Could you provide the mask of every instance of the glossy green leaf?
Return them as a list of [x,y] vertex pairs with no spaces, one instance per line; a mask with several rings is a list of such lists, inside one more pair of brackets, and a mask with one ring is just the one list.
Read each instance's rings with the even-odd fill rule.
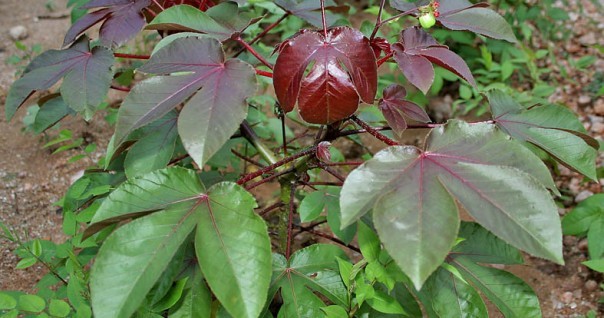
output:
[[74,113],[72,109],[68,107],[63,98],[60,95],[40,103],[40,109],[36,115],[33,123],[32,127],[35,133],[39,134],[43,132],[54,125],[67,115]]
[[27,294],[25,295],[20,295],[18,299],[18,303],[17,308],[23,311],[31,313],[38,313],[44,310],[46,303],[44,299],[36,295],[31,295]]
[[361,251],[364,258],[369,262],[373,262],[377,260],[379,256],[381,250],[380,243],[379,239],[375,232],[367,225],[363,222],[358,222],[358,239],[359,247]]
[[158,51],[139,71],[161,75],[144,80],[135,86],[120,107],[114,139],[113,148],[119,147],[133,130],[146,125],[162,117],[175,107],[185,102],[178,120],[178,131],[184,146],[195,162],[201,166],[229,140],[247,114],[247,105],[244,100],[256,91],[256,78],[254,69],[248,64],[238,59],[226,60],[219,41],[208,37],[188,37],[176,39]]
[[476,290],[471,286],[461,280],[450,272],[442,268],[440,268],[430,276],[421,292],[426,294],[430,306],[439,317],[445,318],[449,317],[453,318],[462,317],[475,317],[477,318],[488,317],[487,307]]
[[197,177],[194,171],[179,167],[171,167],[150,173],[141,177],[129,180],[121,185],[110,194],[103,202],[94,216],[91,223],[96,223],[107,220],[119,218],[127,218],[132,216],[137,213],[161,210],[175,203],[199,199],[204,194],[205,189]]
[[157,280],[161,275],[180,246],[194,229],[201,213],[196,209],[198,202],[180,202],[172,205],[166,209],[135,220],[121,227],[109,236],[102,245],[97,256],[91,271],[90,287],[94,316],[99,318],[106,317],[110,318],[130,317],[137,309]]
[[112,77],[111,69],[114,59],[112,52],[106,48],[98,46],[91,49],[87,37],[81,37],[73,46],[64,50],[50,50],[36,57],[29,65],[25,71],[24,75],[11,86],[6,99],[5,113],[8,119],[12,118],[17,108],[21,106],[29,96],[36,91],[48,89],[60,79],[64,79],[60,89],[61,94],[66,103],[73,109],[83,114],[87,119],[91,118],[95,109],[103,100],[109,88]]
[[137,141],[130,149],[127,153],[124,163],[125,173],[130,178],[143,175],[150,172],[163,168],[169,163],[173,155],[178,135],[176,124],[177,120],[176,114],[168,113],[167,118],[157,125],[154,130]]
[[62,300],[57,299],[53,299],[50,301],[49,308],[49,314],[53,316],[54,317],[67,317],[71,311],[71,308],[68,303]]
[[210,318],[211,316],[212,296],[201,275],[195,275],[191,278],[193,282],[191,288],[185,290],[181,303],[171,310],[169,317],[172,318]]
[[376,290],[374,296],[366,300],[369,305],[374,309],[380,312],[390,314],[397,314],[401,315],[406,313],[401,305],[397,301],[396,299],[382,291]]
[[313,291],[320,293],[336,305],[347,306],[347,290],[338,272],[338,264],[335,258],[348,259],[343,251],[334,245],[316,244],[297,251],[291,257],[289,262],[281,255],[275,254],[273,258],[273,276],[269,296],[274,295],[280,288],[283,301],[283,305],[280,310],[279,317],[305,317],[312,318],[325,316],[321,308],[325,307],[323,301]]
[[581,263],[593,270],[602,273],[604,273],[604,259],[594,259],[596,260],[591,260]]
[[325,197],[325,193],[321,191],[317,191],[307,194],[301,202],[297,212],[300,214],[300,222],[310,222],[316,219],[321,213],[324,209],[325,203],[324,204]]
[[491,124],[468,124],[458,121],[450,121],[447,125],[433,130],[427,139],[424,150],[408,146],[397,146],[384,149],[349,175],[342,190],[341,200],[343,225],[349,225],[373,208],[374,225],[385,248],[400,267],[411,279],[418,289],[424,280],[439,266],[455,242],[459,221],[455,199],[482,225],[506,241],[535,255],[562,263],[562,249],[560,225],[556,207],[545,186],[554,187],[547,169],[535,155],[500,132]]
[[5,293],[0,293],[0,310],[7,310],[15,308],[17,305],[17,300],[10,295],[9,295]]
[[178,5],[168,8],[157,15],[146,27],[146,29],[156,30],[200,32],[216,38],[221,41],[229,39],[232,35],[240,33],[258,19],[253,19],[248,15],[239,12],[237,4],[233,2],[224,2],[210,8],[204,12],[190,5]]
[[28,268],[32,266],[37,263],[37,259],[34,257],[26,257],[28,258],[21,259],[17,264],[15,267],[15,269],[23,269]]
[[333,305],[325,307],[321,308],[321,309],[325,314],[328,318],[349,318],[349,316],[345,309],[343,307],[336,305]]
[[498,90],[493,90],[488,93],[489,102],[495,122],[500,128],[513,137],[519,140],[533,144],[543,149],[562,163],[592,179],[596,180],[595,161],[598,145],[594,139],[585,134],[585,130],[575,115],[565,107],[554,105],[537,106],[527,109],[516,102],[509,96]]
[[199,205],[200,218],[195,239],[195,246],[197,258],[204,276],[213,292],[224,307],[233,317],[257,317],[264,307],[267,297],[271,274],[271,247],[266,224],[253,210],[257,205],[253,196],[236,184],[230,183],[219,183],[210,188],[208,192],[209,199]]
[[498,264],[517,264],[522,263],[522,257],[519,251],[509,245],[476,223],[462,222],[459,236],[465,239],[455,247],[447,262],[460,272],[462,277],[469,282],[497,306],[506,317],[541,317],[539,302],[535,294],[530,287],[519,278],[507,272],[479,264],[491,263]]
[[169,309],[177,303],[181,298],[189,277],[185,277],[175,282],[171,289],[169,291],[158,303],[153,306],[153,311],[160,312]]

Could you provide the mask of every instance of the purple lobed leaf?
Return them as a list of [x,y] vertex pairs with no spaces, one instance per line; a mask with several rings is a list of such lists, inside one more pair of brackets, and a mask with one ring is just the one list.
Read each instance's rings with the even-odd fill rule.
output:
[[[286,11],[306,21],[316,27],[322,27],[321,6],[319,0],[277,0],[273,2],[282,8]],[[326,21],[328,26],[334,23],[337,17],[332,13],[326,10]],[[335,7],[337,4],[332,0],[325,0],[325,7]]]
[[417,26],[403,30],[401,36],[401,40],[393,45],[394,58],[397,63],[409,82],[426,94],[433,82],[434,78],[434,70],[431,64],[432,62],[446,69],[451,71],[469,82],[472,86],[476,86],[475,81],[466,63],[458,55],[451,51],[445,46],[439,44],[426,32]]
[[178,120],[178,130],[185,148],[198,165],[202,166],[230,137],[237,130],[247,113],[246,98],[254,93],[256,88],[255,72],[250,65],[237,59],[226,60],[219,41],[208,37],[203,36],[176,39],[153,55],[149,61],[138,70],[142,72],[163,75],[147,79],[137,84],[126,98],[118,114],[118,120],[115,135],[114,149],[118,147],[132,131],[149,123],[163,116],[173,108],[186,101],[185,105]]
[[110,85],[112,74],[111,68],[114,61],[113,54],[107,49],[103,47],[90,48],[88,38],[83,36],[70,48],[63,50],[48,50],[34,59],[27,68],[23,76],[13,84],[7,96],[5,109],[6,117],[10,119],[27,98],[36,91],[48,89],[62,78],[64,78],[60,91],[66,103],[73,109],[84,114],[85,118],[90,118],[96,106],[102,102]]
[[410,117],[411,119],[426,123],[431,121],[425,110],[420,107],[416,104],[405,99],[406,95],[406,90],[401,86],[396,84],[392,84],[384,90],[383,97],[379,102],[379,107],[388,123],[393,130],[399,137],[407,127],[407,123],[403,115]]
[[99,37],[102,44],[106,46],[119,47],[136,35],[143,27],[146,21],[141,11],[151,4],[151,0],[93,0],[81,8],[89,9],[103,7],[102,9],[86,14],[72,25],[66,34],[63,45],[65,46],[71,43],[82,33],[101,21],[104,21],[100,29]]

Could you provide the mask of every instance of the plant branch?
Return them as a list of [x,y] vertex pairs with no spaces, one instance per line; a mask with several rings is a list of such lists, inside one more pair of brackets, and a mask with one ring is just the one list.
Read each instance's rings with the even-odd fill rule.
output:
[[399,143],[382,134],[377,130],[372,127],[371,126],[354,115],[350,117],[352,121],[353,121],[363,128],[367,132],[378,139],[379,140],[390,146],[400,145],[399,144]]
[[300,232],[305,232],[330,240],[334,242],[350,249],[358,253],[361,253],[360,249],[354,245],[348,244],[337,238],[322,232],[311,229],[306,228],[299,226],[300,230]]
[[344,182],[345,180],[346,179],[334,170],[327,166],[323,165],[323,163],[322,162],[318,162],[317,165],[319,168],[325,171],[330,174],[336,178],[341,182]]
[[295,211],[295,199],[296,183],[297,182],[293,181],[290,186],[289,209],[288,222],[287,235],[287,239],[285,255],[286,259],[289,260],[291,253],[291,248],[293,237],[293,218]]
[[255,71],[257,75],[264,76],[264,77],[273,78],[273,73],[257,69]]
[[241,185],[257,177],[274,170],[277,168],[297,159],[308,155],[316,151],[316,146],[313,146],[283,159],[276,162],[259,170],[245,175],[238,180],[237,184]]
[[394,20],[398,19],[402,17],[410,14],[418,10],[420,8],[414,8],[407,11],[400,13],[389,18],[385,20],[381,21],[381,22],[378,28]]
[[252,128],[245,119],[240,126],[240,130],[242,134],[256,149],[261,156],[270,164],[274,164],[278,161],[274,156],[272,150],[264,144],[260,138],[256,134]]
[[118,52],[114,53],[114,56],[118,58],[134,59],[138,59],[145,60],[149,59],[151,57],[148,55],[139,55],[123,53],[116,53]]
[[286,170],[276,173],[265,178],[259,181],[245,187],[247,189],[245,190],[250,190],[260,185],[264,184],[282,176],[295,171],[294,167]]
[[383,57],[377,61],[377,66],[379,67],[386,62],[392,58],[393,54],[392,52]]
[[283,206],[285,204],[281,201],[279,201],[269,206],[258,212],[259,215],[263,217],[264,216],[270,212]]
[[255,165],[261,168],[264,167],[265,167],[265,165],[242,154],[233,149],[231,149],[231,151],[234,155],[243,160],[250,163]]
[[252,47],[239,36],[238,36],[234,39],[239,43],[249,52],[255,57],[263,64],[272,70],[273,70],[273,65],[271,64],[263,57]]
[[378,16],[377,15],[375,26],[372,33],[370,37],[370,41],[374,39],[378,31],[381,26],[382,21],[382,17],[383,9],[385,5],[385,0],[381,0],[379,9]]

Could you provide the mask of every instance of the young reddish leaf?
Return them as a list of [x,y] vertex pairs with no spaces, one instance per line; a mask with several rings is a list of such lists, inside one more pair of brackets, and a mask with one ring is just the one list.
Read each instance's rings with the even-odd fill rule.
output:
[[258,21],[258,19],[253,19],[248,15],[240,13],[237,4],[233,2],[226,2],[215,6],[204,12],[196,8],[189,5],[180,5],[169,8],[157,15],[146,28],[153,30],[182,31],[188,31],[204,33],[217,38],[222,41],[229,39],[232,35],[240,33],[252,23]]
[[119,111],[113,146],[117,148],[132,131],[149,123],[163,116],[176,106],[186,101],[178,120],[178,130],[184,146],[196,163],[201,167],[226,142],[237,129],[247,114],[247,105],[244,100],[253,94],[256,88],[255,70],[248,64],[238,59],[226,60],[220,42],[215,39],[204,36],[176,39],[155,53],[148,62],[139,69],[141,72],[162,75],[144,80],[135,86],[124,101]]
[[386,148],[351,173],[345,181],[341,194],[342,226],[348,226],[372,209],[374,224],[387,251],[418,288],[443,261],[455,242],[459,223],[456,201],[478,222],[490,231],[507,242],[534,255],[562,263],[562,241],[560,221],[555,204],[546,188],[555,188],[548,169],[537,156],[502,133],[493,124],[469,124],[458,121],[450,121],[447,125],[433,130],[427,139],[424,149],[407,146],[397,146]]
[[392,52],[390,43],[385,39],[380,37],[376,37],[370,41],[372,42],[370,43],[376,57],[380,56],[383,51],[385,55],[391,54],[391,52]]
[[93,0],[80,8],[89,9],[103,7],[102,9],[87,14],[75,22],[68,31],[65,37],[63,45],[65,46],[71,43],[82,33],[99,22],[104,20],[99,32],[99,37],[102,44],[106,46],[113,46],[117,47],[122,45],[137,34],[143,27],[146,21],[141,11],[151,4],[151,0]]
[[[452,30],[465,30],[480,34],[492,38],[505,40],[514,43],[517,41],[515,36],[511,27],[504,18],[494,11],[488,8],[489,4],[485,2],[473,4],[466,0],[442,0],[438,9],[439,15],[435,19],[445,27]],[[390,5],[394,8],[401,11],[408,11],[417,8],[429,5],[430,1],[424,0],[414,2],[410,2],[403,0],[391,0]],[[420,10],[412,13],[417,16]]]
[[[316,27],[322,27],[321,5],[319,0],[277,0],[273,2],[286,11],[306,21]],[[328,26],[334,23],[337,17],[333,13],[326,11],[326,22]],[[332,0],[325,0],[326,10],[337,7],[337,4]]]
[[583,126],[572,112],[565,107],[554,105],[548,105],[538,106],[527,109],[499,90],[493,90],[488,93],[488,98],[495,122],[500,128],[514,138],[540,147],[559,161],[570,168],[583,174],[593,180],[597,179],[595,161],[599,145],[597,141],[587,135]]
[[88,38],[83,36],[70,48],[63,50],[49,50],[35,58],[28,66],[22,78],[16,81],[8,92],[5,109],[6,117],[10,119],[27,98],[36,91],[48,89],[60,79],[64,78],[60,91],[63,98],[69,107],[84,114],[87,119],[91,117],[95,107],[102,102],[109,88],[112,77],[111,67],[114,61],[113,54],[107,49],[103,47],[90,48]]
[[383,97],[379,102],[379,107],[388,123],[395,133],[400,136],[407,127],[407,123],[403,115],[407,116],[414,120],[426,123],[431,121],[426,111],[416,104],[405,99],[406,95],[406,91],[404,87],[396,84],[392,84],[383,91]]
[[[346,118],[355,112],[358,106],[359,98],[366,103],[373,103],[377,88],[377,67],[376,60],[368,39],[359,32],[347,27],[338,27],[328,30],[326,39],[323,32],[304,30],[296,36],[282,43],[278,49],[279,53],[274,70],[273,80],[276,94],[281,106],[286,113],[294,109],[297,101],[301,117],[309,123],[322,124],[327,124]],[[310,72],[305,76],[305,71],[310,67]]]
[[433,82],[434,78],[434,70],[431,64],[432,62],[456,74],[464,79],[474,86],[476,86],[475,81],[467,65],[463,59],[443,45],[438,44],[433,37],[419,27],[414,27],[403,30],[400,41],[393,45],[394,57],[397,63],[409,82],[426,94]]

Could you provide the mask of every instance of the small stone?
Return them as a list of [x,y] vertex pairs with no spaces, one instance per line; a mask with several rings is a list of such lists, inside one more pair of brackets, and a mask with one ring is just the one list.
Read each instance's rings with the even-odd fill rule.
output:
[[604,98],[599,98],[595,103],[593,109],[594,109],[594,113],[600,116],[604,116]]
[[11,38],[15,41],[19,41],[25,39],[28,35],[28,31],[26,27],[21,25],[20,25],[12,27],[9,31],[9,34]]
[[566,292],[562,294],[560,298],[561,302],[565,303],[566,304],[570,304],[573,299],[573,293],[571,292]]
[[598,135],[604,133],[604,123],[596,122],[592,124],[590,128],[591,131]]
[[581,106],[586,106],[590,104],[592,100],[590,96],[588,95],[581,95],[578,100],[578,105]]
[[577,238],[574,236],[564,236],[563,241],[564,245],[567,246],[573,246],[577,244]]
[[583,239],[577,244],[577,248],[582,251],[587,251],[588,247],[588,243],[587,239]]
[[585,289],[588,291],[596,291],[594,290],[598,289],[598,283],[594,280],[588,280],[585,284]]
[[577,194],[575,198],[575,202],[577,202],[577,203],[582,201],[593,195],[593,192],[592,192],[588,190],[584,190]]
[[596,44],[597,42],[596,37],[594,32],[590,32],[584,35],[579,38],[579,43],[580,41],[581,45],[587,46],[591,46]]

